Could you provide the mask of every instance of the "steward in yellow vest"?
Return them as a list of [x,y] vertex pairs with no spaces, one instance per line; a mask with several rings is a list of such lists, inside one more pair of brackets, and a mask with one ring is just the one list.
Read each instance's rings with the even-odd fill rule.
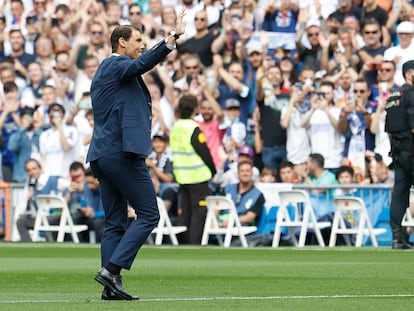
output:
[[205,135],[202,133],[197,124],[192,118],[195,114],[198,106],[198,102],[196,97],[192,95],[184,95],[179,99],[178,106],[179,119],[175,122],[170,134],[170,147],[173,154],[173,173],[176,181],[180,184],[179,199],[179,209],[182,211],[178,218],[178,225],[187,226],[188,230],[180,237],[181,243],[196,244],[200,244],[206,215],[205,197],[212,194],[212,192],[209,186],[209,182],[216,172],[214,164],[209,150],[206,143]]

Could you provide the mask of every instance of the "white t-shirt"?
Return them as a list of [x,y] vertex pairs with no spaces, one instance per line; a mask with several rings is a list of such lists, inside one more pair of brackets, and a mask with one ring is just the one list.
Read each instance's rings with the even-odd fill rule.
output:
[[69,168],[71,163],[76,160],[77,151],[78,133],[76,127],[64,125],[64,132],[69,144],[72,148],[67,151],[63,151],[60,140],[60,134],[57,129],[51,128],[43,132],[40,136],[40,140],[39,142],[41,155],[44,160],[43,165],[43,170],[45,174],[61,176],[65,177],[69,175]]
[[[344,137],[334,128],[327,115],[322,109],[316,109],[312,115],[309,123],[308,132],[312,153],[319,153],[325,158],[325,168],[336,168],[340,166],[344,147]],[[339,120],[341,108],[333,106],[330,107],[330,111],[336,120]]]
[[414,59],[414,44],[412,43],[411,42],[410,46],[405,49],[401,48],[401,46],[399,45],[388,48],[384,53],[384,60],[391,61],[393,61],[395,57],[399,56],[400,58],[401,56],[400,61],[396,63],[396,69],[394,77],[394,82],[398,85],[403,85],[405,82],[405,80],[402,73],[402,65],[406,62]]
[[88,120],[85,115],[87,110],[81,109],[75,116],[73,121],[78,133],[77,153],[76,158],[78,160],[85,164],[84,161],[89,148],[89,144],[85,145],[84,140],[87,136],[91,134],[93,130],[91,126],[89,124]]
[[[306,128],[301,127],[301,120],[303,116],[295,106],[291,114],[289,125],[286,130],[287,140],[286,144],[287,154],[287,160],[295,164],[300,164],[306,162],[308,157],[311,152],[310,144],[309,139]],[[281,118],[283,119],[287,111],[288,107],[282,107]]]

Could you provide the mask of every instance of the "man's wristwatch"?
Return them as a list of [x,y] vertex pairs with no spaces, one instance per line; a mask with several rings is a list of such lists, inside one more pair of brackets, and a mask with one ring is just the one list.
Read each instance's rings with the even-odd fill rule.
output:
[[178,34],[177,33],[175,30],[171,30],[169,34],[175,38],[175,40],[179,39],[180,35]]

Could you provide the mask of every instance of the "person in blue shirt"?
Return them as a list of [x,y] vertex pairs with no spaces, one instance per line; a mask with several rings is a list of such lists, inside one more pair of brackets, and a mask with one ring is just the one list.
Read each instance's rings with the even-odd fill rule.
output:
[[[258,221],[262,212],[265,201],[264,195],[255,187],[252,179],[253,175],[253,162],[246,160],[238,163],[238,169],[239,183],[235,184],[226,185],[224,192],[226,196],[230,196],[236,207],[240,222],[243,225],[255,225],[256,221]],[[227,220],[224,214],[219,217],[221,221],[220,224],[223,228],[227,226]]]
[[15,154],[15,159],[12,172],[12,180],[16,182],[25,182],[27,178],[25,167],[26,161],[34,157],[40,158],[39,147],[39,137],[43,130],[43,124],[40,119],[34,116],[34,109],[30,107],[24,107],[19,110],[20,122],[19,129],[11,134],[8,141],[8,149]]
[[[103,233],[104,225],[104,213],[99,186],[99,182],[97,178],[93,175],[92,171],[88,168],[85,172],[84,200],[85,201],[81,201],[81,205],[78,211],[78,218],[74,219],[76,224],[87,224],[90,230],[95,231],[96,237],[96,242],[100,242]],[[85,235],[86,231],[81,233]]]
[[[26,186],[27,192],[27,206],[25,211],[18,219],[16,223],[17,228],[22,242],[28,242],[32,241],[29,230],[34,228],[36,205],[35,199],[37,195],[41,194],[50,195],[59,195],[63,193],[69,184],[67,180],[60,176],[53,176],[42,173],[42,168],[39,162],[34,159],[29,159],[25,164],[25,168],[27,175],[27,179],[28,181]],[[49,215],[48,220],[49,224],[54,225],[59,224],[60,219],[60,215]],[[49,240],[53,239],[50,235],[45,237]]]
[[84,165],[80,162],[76,161],[70,165],[69,173],[71,181],[67,189],[64,193],[64,196],[68,203],[75,224],[84,224],[88,225],[89,230],[78,233],[80,243],[81,242],[89,242],[89,232],[94,230],[96,237],[96,241],[100,243],[104,226],[104,212],[99,189],[99,182],[95,177],[90,169],[85,169]]

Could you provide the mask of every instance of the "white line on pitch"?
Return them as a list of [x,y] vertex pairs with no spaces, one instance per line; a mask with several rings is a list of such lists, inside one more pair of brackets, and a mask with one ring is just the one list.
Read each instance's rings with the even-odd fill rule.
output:
[[[328,295],[290,296],[270,296],[236,297],[187,297],[165,298],[148,298],[140,299],[141,302],[155,302],[178,301],[209,301],[232,300],[269,300],[294,299],[292,300],[301,299],[335,299],[358,298],[395,298],[414,297],[414,294],[362,294],[360,295]],[[0,304],[8,304],[31,303],[68,303],[75,302],[72,300],[12,300],[8,301],[0,301]],[[99,300],[87,300],[92,302],[95,301],[101,301]],[[77,300],[78,302],[82,300]]]

